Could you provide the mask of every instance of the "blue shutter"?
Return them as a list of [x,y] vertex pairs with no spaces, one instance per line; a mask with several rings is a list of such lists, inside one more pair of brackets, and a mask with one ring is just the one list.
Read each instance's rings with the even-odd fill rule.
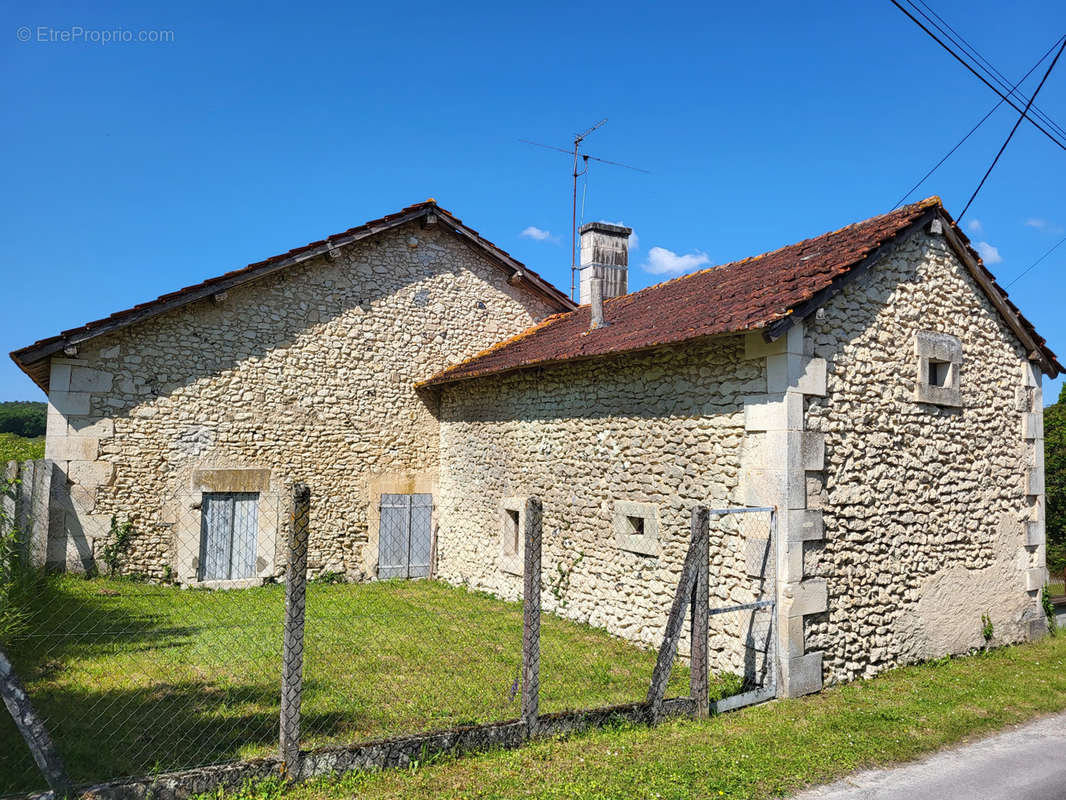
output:
[[258,505],[258,493],[205,493],[202,498],[201,513],[201,528],[200,579],[206,581],[228,580],[254,577],[257,547]]
[[428,577],[430,573],[430,561],[432,545],[432,512],[433,502],[431,494],[414,494],[411,499],[411,509],[408,578]]
[[406,578],[408,573],[408,560],[411,495],[383,494],[381,498],[379,532],[378,574],[379,579]]
[[233,495],[234,512],[233,517],[230,578],[234,579],[255,578],[256,570],[258,511],[258,493],[238,493]]
[[229,571],[232,519],[232,504],[226,495],[214,494],[204,494],[201,509],[201,563],[200,574],[201,580],[225,580],[228,576]]

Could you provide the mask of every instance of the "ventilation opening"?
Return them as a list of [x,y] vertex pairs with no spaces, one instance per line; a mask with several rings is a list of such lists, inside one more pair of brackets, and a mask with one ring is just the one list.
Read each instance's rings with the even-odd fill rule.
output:
[[930,359],[928,372],[930,385],[943,388],[951,388],[950,375],[951,362]]
[[645,518],[641,516],[632,516],[626,515],[626,532],[628,535],[639,536],[643,537],[645,534]]
[[506,527],[505,534],[505,549],[508,554],[517,554],[519,550],[520,537],[519,510],[506,509],[505,522]]

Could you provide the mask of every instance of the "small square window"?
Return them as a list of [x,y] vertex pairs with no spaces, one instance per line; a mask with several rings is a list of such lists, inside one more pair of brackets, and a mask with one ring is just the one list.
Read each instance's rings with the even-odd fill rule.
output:
[[658,511],[656,505],[648,503],[639,503],[627,501],[616,501],[614,505],[614,528],[616,543],[620,549],[646,556],[658,556],[660,551],[659,540]]
[[946,361],[941,361],[929,359],[928,382],[930,386],[945,388],[950,388],[950,373],[951,363]]
[[960,340],[952,335],[929,331],[918,331],[915,336],[915,354],[917,358],[917,378],[914,398],[917,402],[943,406],[961,406],[960,372],[962,363],[962,348]]

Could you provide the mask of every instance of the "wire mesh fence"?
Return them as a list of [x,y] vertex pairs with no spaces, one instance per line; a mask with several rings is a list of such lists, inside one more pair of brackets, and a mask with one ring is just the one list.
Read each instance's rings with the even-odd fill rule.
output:
[[[531,732],[545,713],[645,702],[655,672],[665,608],[655,635],[628,639],[571,618],[563,607],[540,608],[550,554],[542,551],[539,502],[533,497],[515,511],[504,509],[500,573],[508,581],[490,592],[436,580],[432,497],[425,495],[382,495],[377,580],[355,583],[334,572],[307,571],[307,554],[315,539],[313,505],[302,486],[267,486],[256,492],[219,474],[211,491],[182,492],[142,505],[136,515],[111,514],[118,498],[98,494],[94,514],[76,513],[60,499],[34,496],[51,485],[33,475],[9,476],[0,490],[0,640],[52,737],[73,784],[85,784],[279,754],[290,773],[307,750],[487,723],[521,719]],[[713,676],[735,669],[740,692],[765,679],[772,656],[752,657],[750,630],[711,624],[707,662]],[[9,718],[0,717],[0,795],[43,789],[43,779]],[[756,514],[722,533],[703,561],[711,596],[722,600],[724,564],[743,561],[756,524]],[[681,662],[667,664],[665,696],[690,694],[689,644],[681,644]],[[761,586],[727,592],[729,602],[766,595],[773,575],[763,575]],[[692,588],[675,582],[663,591],[682,598],[682,611],[695,606]]]

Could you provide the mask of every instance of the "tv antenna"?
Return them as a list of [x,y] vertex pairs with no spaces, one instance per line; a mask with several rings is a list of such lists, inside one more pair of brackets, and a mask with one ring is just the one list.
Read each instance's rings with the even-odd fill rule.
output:
[[[576,257],[577,222],[577,192],[578,178],[588,172],[588,164],[590,160],[621,167],[650,175],[650,171],[619,162],[596,157],[583,153],[579,153],[580,144],[593,132],[604,125],[608,120],[604,118],[582,133],[576,135],[573,141],[572,149],[568,149],[544,144],[526,139],[520,139],[521,142],[539,147],[556,151],[572,156],[573,162],[571,246],[571,279],[570,296],[571,300],[575,300],[575,276],[577,268]],[[579,171],[579,157],[581,161],[582,167]]]

